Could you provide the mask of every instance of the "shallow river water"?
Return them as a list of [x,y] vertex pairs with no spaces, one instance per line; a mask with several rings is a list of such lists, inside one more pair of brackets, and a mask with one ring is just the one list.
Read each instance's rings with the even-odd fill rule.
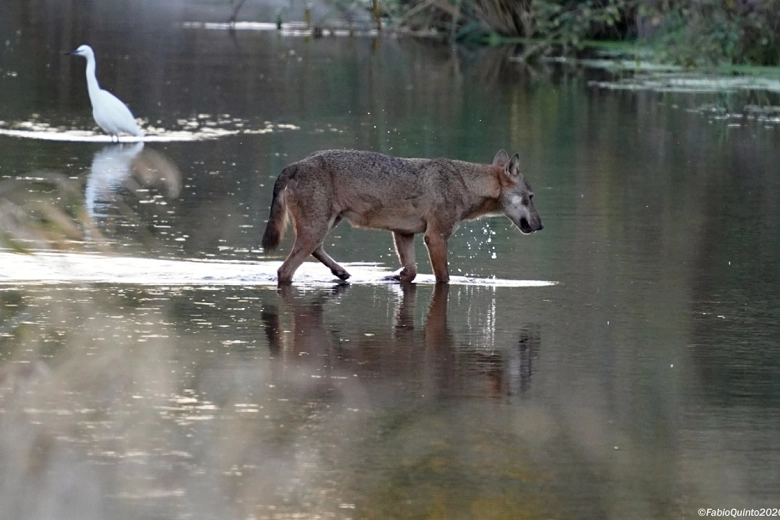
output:
[[[35,4],[18,0],[0,9],[0,518],[28,519],[545,518],[696,518],[700,508],[780,508],[780,124],[747,117],[715,117],[702,107],[724,102],[724,95],[601,89],[602,74],[559,65],[527,67],[508,59],[512,49],[457,49],[393,35],[313,38],[267,30],[226,31],[192,24],[186,10],[155,12],[154,2],[89,4]],[[285,165],[327,147],[367,149],[405,157],[445,157],[488,163],[499,149],[519,154],[545,228],[525,237],[504,218],[464,223],[449,244],[452,285],[434,286],[422,239],[416,240],[420,282],[407,287],[381,280],[398,266],[389,233],[338,226],[327,240],[328,252],[352,271],[355,283],[339,286],[323,265],[307,262],[294,285],[277,290],[274,272],[292,243],[290,231],[277,254],[265,256],[259,246],[275,177]],[[128,104],[150,135],[145,143],[112,144],[93,125],[81,58],[61,55],[82,43],[94,46],[100,83]],[[769,102],[760,92],[744,103]]]

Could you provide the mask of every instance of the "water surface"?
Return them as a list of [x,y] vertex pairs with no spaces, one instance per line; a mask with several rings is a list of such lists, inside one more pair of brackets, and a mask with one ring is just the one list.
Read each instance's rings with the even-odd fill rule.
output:
[[[555,66],[523,67],[505,50],[454,49],[394,36],[314,39],[268,31],[224,31],[187,26],[187,11],[158,13],[142,2],[136,17],[126,16],[122,2],[83,9],[56,33],[53,8],[31,13],[25,2],[10,2],[0,23],[8,42],[0,52],[1,129],[21,128],[29,134],[0,134],[0,223],[3,229],[0,288],[0,518],[693,518],[699,508],[777,507],[780,459],[780,297],[780,193],[778,129],[755,119],[723,120],[696,109],[719,101],[719,95],[599,89],[602,74]],[[299,283],[278,291],[271,277],[292,241],[286,236],[278,254],[265,257],[259,247],[273,182],[282,166],[326,147],[370,149],[406,157],[448,157],[488,163],[499,148],[519,153],[546,228],[524,237],[504,218],[463,224],[450,243],[450,267],[461,283],[441,288],[425,282],[407,288],[378,279],[397,263],[389,233],[338,227],[326,242],[330,254],[362,275],[363,283],[339,286],[321,264],[306,265]],[[96,48],[100,83],[124,99],[159,139],[111,146],[95,134],[81,61],[60,54],[83,42]],[[430,276],[425,249],[418,238],[419,269]]]

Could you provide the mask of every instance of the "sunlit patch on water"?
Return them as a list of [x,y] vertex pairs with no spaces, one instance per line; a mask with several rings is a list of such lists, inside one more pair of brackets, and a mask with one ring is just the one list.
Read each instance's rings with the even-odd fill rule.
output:
[[277,24],[268,22],[245,22],[236,22],[232,24],[228,23],[204,22],[184,22],[180,25],[184,28],[197,29],[226,30],[232,29],[237,30],[273,31],[277,29]]
[[[158,286],[179,285],[209,286],[214,285],[277,285],[276,273],[280,261],[258,262],[172,260],[86,254],[50,253],[21,254],[2,252],[0,256],[0,265],[4,265],[0,277],[0,284],[81,283],[108,283]],[[380,265],[367,263],[344,263],[345,268],[352,274],[349,284],[375,284],[388,283],[391,271]],[[558,282],[541,280],[517,280],[452,276],[450,285],[468,285],[514,287],[542,287],[554,285]],[[337,282],[328,269],[317,262],[305,262],[295,274],[296,285],[331,286]],[[414,282],[420,284],[435,284],[433,275],[420,274]]]
[[742,126],[748,122],[753,121],[767,125],[780,124],[780,106],[776,106],[744,105],[741,110],[716,104],[705,104],[689,110],[689,112],[703,114],[713,120],[726,122],[730,126]]
[[238,21],[234,23],[222,22],[182,22],[181,27],[187,29],[199,29],[225,31],[277,31],[284,36],[378,36],[378,32],[375,27],[365,24],[350,24],[333,20],[328,22],[326,26],[322,27],[318,26],[314,27],[304,22],[291,22],[283,23],[278,27],[276,23],[260,22]]
[[[482,278],[463,276],[451,276],[450,281],[450,285],[490,286],[499,287],[547,287],[559,283],[555,281],[539,280],[517,280],[493,278]],[[428,275],[422,274],[415,277],[415,283],[420,284],[435,284],[435,279],[433,275]]]
[[218,409],[216,405],[208,401],[201,401],[196,397],[192,391],[186,391],[187,395],[179,396],[173,396],[168,405],[158,405],[154,406],[161,418],[175,420],[178,424],[183,425],[190,424],[194,421],[208,421],[213,420]]
[[[636,59],[580,59],[575,57],[563,56],[543,57],[542,62],[559,63],[567,65],[576,65],[590,68],[610,70],[615,71],[676,72],[683,71],[682,67],[674,65],[653,62],[648,60]],[[509,58],[510,60],[522,62],[523,58],[519,56]]]
[[[244,119],[224,114],[217,115],[199,114],[187,119],[176,120],[176,128],[162,128],[143,122],[142,126],[146,135],[142,137],[123,135],[119,137],[121,142],[166,142],[199,141],[217,139],[225,136],[262,134],[288,130],[298,130],[297,125],[278,123],[264,122],[260,125],[254,125]],[[0,121],[0,135],[51,141],[111,143],[113,138],[97,130],[85,130],[62,125],[56,126],[40,120],[38,114],[33,114],[29,120],[12,122]]]
[[[780,93],[780,80],[747,76],[727,77],[705,77],[682,73],[659,73],[646,73],[617,78],[613,81],[591,81],[588,85],[600,88],[614,90],[646,90],[660,92],[695,94],[727,93],[733,94],[726,103],[708,103],[688,110],[689,112],[703,114],[712,120],[724,122],[730,127],[741,127],[750,123],[762,125],[767,128],[773,128],[780,123],[780,107],[768,101],[765,105],[739,103],[741,99],[747,99],[751,92]],[[744,93],[737,97],[736,93]],[[672,105],[675,109],[678,105]]]
[[614,81],[591,81],[589,85],[607,89],[634,90],[650,90],[660,92],[689,93],[705,93],[751,91],[762,91],[780,93],[780,80],[772,78],[747,76],[704,76],[679,72],[656,72],[648,74],[637,74],[632,76],[619,78]]

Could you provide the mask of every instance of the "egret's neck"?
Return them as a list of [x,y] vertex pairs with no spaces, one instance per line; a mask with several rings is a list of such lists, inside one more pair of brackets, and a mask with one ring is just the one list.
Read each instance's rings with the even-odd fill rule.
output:
[[100,89],[96,76],[96,65],[95,60],[92,55],[87,56],[86,77],[90,98],[92,98],[98,93]]

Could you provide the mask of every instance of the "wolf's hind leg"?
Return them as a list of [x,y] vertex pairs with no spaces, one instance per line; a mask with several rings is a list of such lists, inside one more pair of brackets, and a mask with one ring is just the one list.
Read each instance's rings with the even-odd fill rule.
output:
[[[317,248],[312,253],[313,256],[331,270],[332,274],[342,280],[347,280],[351,275],[331,257],[325,252],[321,241]],[[325,236],[342,221],[342,217],[336,214],[330,221]]]
[[327,231],[327,225],[314,227],[315,228],[296,225],[296,239],[291,251],[277,272],[279,283],[288,283],[292,281],[293,276],[296,271],[309,255],[313,255],[316,249],[320,248]]
[[312,248],[299,244],[299,240],[297,238],[295,244],[277,272],[278,281],[280,284],[291,282],[294,274],[303,262],[312,252]]
[[347,280],[351,275],[331,257],[325,252],[321,244],[311,253],[315,258],[328,267],[335,276],[342,280]]
[[414,234],[409,234],[397,232],[393,232],[393,236],[396,250],[402,268],[391,276],[392,278],[403,282],[411,282],[416,276],[416,265],[414,245]]

